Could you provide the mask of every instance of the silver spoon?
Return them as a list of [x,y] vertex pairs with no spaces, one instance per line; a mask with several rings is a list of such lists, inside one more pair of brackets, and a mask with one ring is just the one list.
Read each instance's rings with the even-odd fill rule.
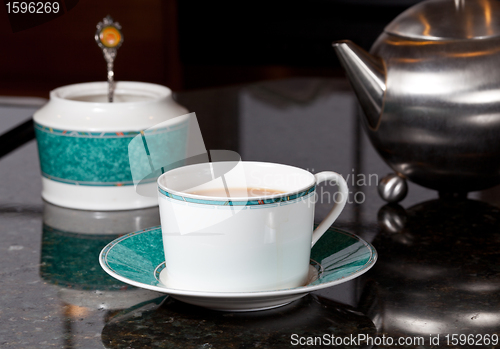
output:
[[97,30],[95,36],[95,41],[102,50],[107,64],[108,94],[108,101],[113,103],[114,91],[115,87],[113,65],[117,53],[117,49],[121,46],[124,40],[120,24],[114,21],[109,15],[102,20],[104,21],[97,23]]

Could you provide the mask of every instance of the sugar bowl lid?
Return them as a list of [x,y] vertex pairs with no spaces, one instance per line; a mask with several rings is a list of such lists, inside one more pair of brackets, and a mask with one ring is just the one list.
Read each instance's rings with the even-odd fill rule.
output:
[[387,33],[399,36],[413,39],[430,40],[436,41],[443,40],[455,40],[484,39],[500,36],[500,1],[494,0],[428,0],[417,4],[406,10],[392,21],[384,30]]

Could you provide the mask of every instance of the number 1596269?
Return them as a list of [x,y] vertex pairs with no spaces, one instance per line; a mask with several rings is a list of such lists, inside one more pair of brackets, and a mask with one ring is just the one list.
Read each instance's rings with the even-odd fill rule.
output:
[[496,334],[489,335],[491,334],[447,334],[445,336],[447,345],[455,345],[453,346],[459,345],[463,346],[464,345],[492,345],[496,346],[499,342],[499,336]]
[[28,13],[32,14],[37,13],[43,14],[52,13],[58,13],[60,9],[59,3],[57,2],[14,2],[7,2],[6,4],[8,13],[23,13],[21,14]]

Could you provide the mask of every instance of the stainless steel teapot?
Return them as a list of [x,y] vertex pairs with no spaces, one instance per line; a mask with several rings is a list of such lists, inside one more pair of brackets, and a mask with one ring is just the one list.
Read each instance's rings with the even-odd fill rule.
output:
[[357,96],[365,114],[364,125],[372,143],[384,160],[390,165],[397,175],[391,175],[383,179],[379,185],[379,192],[384,200],[396,202],[403,199],[406,194],[406,178],[418,184],[444,193],[463,194],[500,184],[500,2],[495,0],[426,0],[408,9],[391,22],[373,45],[369,53],[350,41],[335,42],[333,46]]

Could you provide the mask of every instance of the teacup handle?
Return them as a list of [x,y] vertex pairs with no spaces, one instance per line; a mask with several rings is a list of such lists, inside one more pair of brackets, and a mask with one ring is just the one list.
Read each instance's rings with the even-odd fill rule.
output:
[[316,186],[322,182],[327,181],[334,181],[339,188],[338,193],[339,191],[341,197],[340,201],[335,203],[333,207],[328,214],[324,219],[317,227],[314,231],[312,237],[312,247],[314,245],[334,222],[338,217],[342,211],[347,201],[348,195],[349,194],[348,187],[346,182],[340,174],[334,172],[326,171],[315,174],[316,180]]

